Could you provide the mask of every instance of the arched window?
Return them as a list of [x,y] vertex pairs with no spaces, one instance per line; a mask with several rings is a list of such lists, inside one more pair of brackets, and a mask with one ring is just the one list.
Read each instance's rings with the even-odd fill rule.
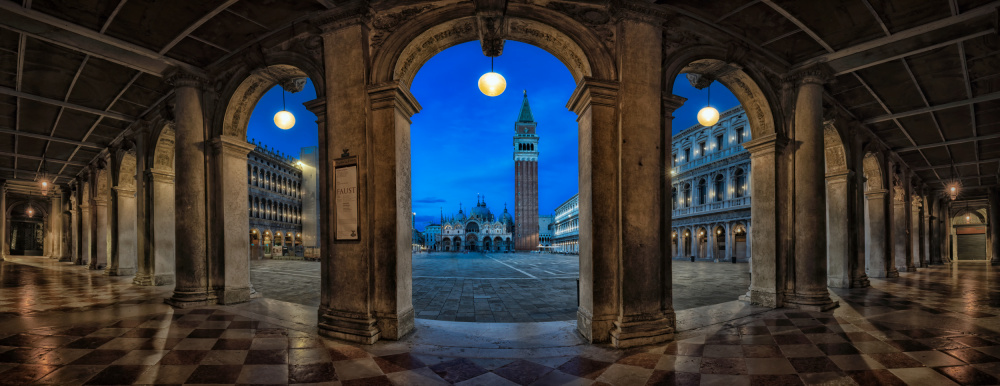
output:
[[689,184],[685,184],[683,189],[682,196],[682,201],[683,205],[681,206],[690,206],[691,204],[691,185]]
[[702,205],[707,203],[707,180],[703,178],[699,180],[697,188],[698,200],[698,205]]
[[714,184],[715,192],[715,201],[723,201],[725,196],[724,191],[725,182],[724,184],[724,178],[722,174],[716,176]]
[[473,222],[472,222],[467,225],[465,229],[466,233],[470,233],[479,232],[479,227],[477,223]]
[[253,198],[252,196],[248,196],[248,216],[253,217]]
[[675,187],[673,188],[672,189],[672,196],[671,201],[672,209],[676,209],[678,202],[678,195],[677,188]]
[[741,169],[737,169],[735,173],[734,181],[735,185],[734,190],[735,192],[734,197],[744,197],[746,193],[746,177],[744,171]]

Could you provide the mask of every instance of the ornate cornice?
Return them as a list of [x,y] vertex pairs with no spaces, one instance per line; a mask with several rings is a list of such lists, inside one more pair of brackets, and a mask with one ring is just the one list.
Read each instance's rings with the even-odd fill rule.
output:
[[191,73],[180,68],[173,68],[165,77],[165,81],[169,84],[175,87],[193,87],[201,89],[207,83],[207,79],[199,75]]
[[368,3],[368,1],[354,1],[348,4],[339,5],[335,8],[322,13],[318,16],[312,19],[312,24],[319,26],[323,33],[326,34],[351,26],[358,25],[366,25],[371,22],[372,18],[375,13]]

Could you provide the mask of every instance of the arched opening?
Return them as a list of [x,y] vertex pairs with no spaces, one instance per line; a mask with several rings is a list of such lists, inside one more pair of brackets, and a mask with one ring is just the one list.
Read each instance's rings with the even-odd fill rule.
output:
[[873,152],[867,152],[863,159],[863,169],[865,180],[864,189],[866,198],[864,203],[865,209],[865,227],[866,231],[865,244],[866,249],[865,260],[866,273],[868,277],[879,278],[887,278],[889,271],[889,265],[888,252],[889,248],[887,212],[887,191],[880,156]]
[[704,228],[699,228],[697,231],[697,259],[709,259],[708,253],[709,247],[708,243],[709,239],[708,231]]
[[854,218],[855,186],[851,176],[847,161],[850,157],[838,129],[832,120],[824,123],[824,139],[826,191],[826,229],[827,243],[826,247],[827,263],[827,285],[836,288],[850,288],[852,284],[852,276],[859,272],[852,272],[853,263],[850,258],[857,251],[856,240],[851,234],[857,230],[850,229]]
[[[727,254],[727,243],[726,239],[728,235],[725,229],[721,224],[712,231],[711,235],[713,242],[712,244],[713,252],[716,261],[724,261],[725,257]],[[735,263],[737,258],[734,255],[730,260]]]
[[3,209],[6,234],[0,236],[4,242],[0,244],[9,247],[5,254],[19,256],[43,256],[46,252],[45,237],[44,232],[48,219],[48,208],[44,207],[44,201],[32,199],[26,196],[19,200],[13,200]]
[[692,244],[691,233],[689,229],[684,229],[684,240],[683,244],[684,250],[684,255],[687,257],[693,257],[692,252],[691,246]]
[[748,261],[749,259],[748,237],[748,230],[745,225],[741,224],[734,227],[733,234],[734,239],[733,248],[733,259],[737,261]]
[[[154,127],[158,128],[151,137],[150,149],[144,152],[146,158],[144,164],[147,170],[137,171],[143,173],[146,208],[148,208],[145,235],[150,245],[150,249],[138,262],[134,283],[140,285],[171,285],[175,283],[175,272],[176,268],[175,253],[176,241],[175,206],[175,135],[173,123],[160,122]],[[81,244],[88,242],[86,235],[81,235]]]
[[987,222],[987,209],[978,207],[958,207],[957,203],[953,208],[954,214],[951,218],[950,237],[954,240],[950,254],[955,262],[978,261],[989,261],[989,252],[987,231],[989,226],[996,226]]
[[250,230],[250,253],[251,259],[255,260],[259,260],[262,256],[263,252],[260,231],[256,228]]

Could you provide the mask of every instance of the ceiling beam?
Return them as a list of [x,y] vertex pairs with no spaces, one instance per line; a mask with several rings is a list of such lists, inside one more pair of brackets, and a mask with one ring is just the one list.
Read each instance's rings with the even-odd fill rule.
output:
[[909,147],[905,148],[895,149],[896,152],[905,152],[919,150],[936,147],[952,145],[985,140],[1000,139],[1000,134],[994,134],[990,135],[978,136],[935,143]]
[[0,156],[17,157],[22,159],[26,159],[40,161],[44,160],[44,161],[53,163],[64,164],[74,166],[86,166],[86,164],[80,162],[59,160],[59,159],[39,157],[35,156],[0,151]]
[[53,105],[67,108],[100,116],[115,119],[129,123],[134,122],[137,118],[127,115],[78,105],[66,102],[35,95],[0,86],[0,94],[8,95]]
[[106,147],[95,143],[77,141],[63,138],[60,138],[42,134],[31,133],[3,128],[0,128],[0,134],[9,134],[13,135],[52,141],[57,142],[80,146],[81,147],[96,149],[100,150]]
[[962,162],[958,163],[941,165],[936,165],[920,167],[913,167],[909,169],[916,171],[921,171],[947,168],[965,166],[977,166],[983,164],[987,164],[996,162],[1000,162],[1000,158],[992,158],[990,159],[985,159],[977,161]]
[[239,0],[227,0],[214,9],[203,15],[201,18],[190,25],[159,51],[159,55],[163,55],[204,24]]
[[767,5],[797,26],[800,29],[807,34],[820,45],[829,53],[833,53],[835,50],[806,25],[788,12],[788,11],[776,4],[771,0],[761,0]]
[[978,97],[922,108],[912,110],[903,112],[878,116],[867,119],[862,122],[865,124],[869,124],[881,122],[931,112],[958,107],[1000,99],[1000,92],[989,93]]
[[199,75],[204,75],[204,71],[197,67],[162,55],[150,50],[100,33],[41,12],[23,8],[12,2],[0,0],[0,26],[32,37],[113,62],[123,66],[161,77],[173,67],[179,67]]
[[791,66],[793,71],[821,63],[827,63],[836,74],[841,74],[939,47],[945,45],[996,32],[995,17],[1000,1],[996,1],[967,11],[958,15],[952,16],[880,38],[806,60]]

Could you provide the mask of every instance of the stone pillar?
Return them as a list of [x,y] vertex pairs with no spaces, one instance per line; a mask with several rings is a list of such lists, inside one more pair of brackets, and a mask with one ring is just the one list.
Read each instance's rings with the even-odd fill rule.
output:
[[[116,220],[113,233],[117,234],[115,252],[106,272],[111,276],[134,276],[136,272],[138,246],[137,242],[138,232],[136,212],[136,191],[128,185],[120,185],[114,189],[115,210],[113,214]],[[123,178],[135,179],[135,175],[123,176]]]
[[150,186],[147,176],[147,141],[150,131],[148,124],[143,122],[136,129],[133,138],[136,152],[135,159],[135,217],[134,224],[136,229],[135,236],[136,251],[135,258],[136,268],[132,284],[141,285],[152,285],[152,277],[153,267],[149,229],[148,207]]
[[73,258],[73,247],[75,240],[74,240],[71,209],[68,196],[64,196],[64,202],[60,214],[62,217],[62,225],[61,236],[62,240],[61,245],[61,251],[59,257],[59,262],[71,262]]
[[941,207],[941,222],[942,230],[941,234],[943,239],[942,242],[942,247],[940,259],[942,263],[952,263],[952,239],[953,229],[951,225],[951,218],[950,201],[944,201],[943,199]]
[[93,231],[93,217],[91,211],[91,196],[90,181],[85,181],[82,185],[80,194],[81,198],[80,212],[81,214],[81,255],[80,260],[76,263],[86,266],[90,265],[94,255],[93,250],[93,244],[94,240]]
[[824,172],[825,162],[824,136],[822,116],[823,75],[810,73],[802,76],[799,82],[794,115],[794,145],[793,149],[794,169],[794,284],[793,291],[786,302],[793,307],[822,311],[836,307],[838,303],[831,301],[827,287],[826,240],[826,197]]
[[989,204],[987,221],[990,234],[991,250],[990,262],[994,265],[1000,264],[1000,226],[997,225],[1000,220],[1000,187],[995,186],[990,188],[988,192],[989,196]]
[[81,238],[83,237],[80,229],[81,223],[81,214],[79,206],[79,194],[78,181],[74,179],[70,192],[70,214],[71,220],[70,222],[72,242],[71,258],[70,262],[76,264],[81,264],[82,258],[82,245]]
[[922,245],[921,229],[922,229],[921,215],[922,209],[921,198],[916,193],[911,191],[909,234],[910,250],[909,258],[907,262],[907,269],[911,272],[916,271],[916,267],[920,264],[920,260]]
[[726,231],[725,244],[726,248],[725,259],[728,261],[734,261],[735,257],[735,250],[734,252],[735,244],[735,224],[729,224],[726,228],[725,233]]
[[850,205],[852,172],[844,168],[826,176],[826,198],[827,241],[826,246],[828,275],[827,280],[827,286],[837,288],[850,288],[852,281],[851,258],[854,245],[851,240],[855,221]]
[[45,251],[49,257],[57,259],[60,258],[62,250],[62,202],[58,187],[53,187],[49,193],[53,195],[50,199],[50,207],[48,219],[49,235],[50,233],[49,251]]
[[892,194],[893,200],[891,231],[892,237],[892,261],[890,268],[889,277],[898,277],[898,272],[907,272],[907,265],[909,242],[907,222],[907,217],[909,210],[909,200],[903,181],[906,178],[904,172],[897,172],[893,177],[893,190]]
[[4,261],[9,251],[8,239],[9,235],[9,231],[7,227],[7,204],[6,200],[7,190],[6,181],[0,182],[0,261]]
[[177,71],[168,76],[168,80],[175,88],[175,183],[175,207],[180,216],[176,216],[175,231],[176,261],[174,295],[166,301],[176,307],[184,307],[207,304],[209,300],[209,289],[211,285],[208,272],[208,245],[206,167],[206,138],[201,101],[201,79],[181,71]]
[[931,235],[930,250],[930,265],[938,265],[942,263],[941,261],[942,248],[944,240],[942,235],[941,214],[942,198],[937,198],[932,201],[932,209],[930,221]]
[[97,270],[103,270],[109,262],[110,248],[109,198],[109,177],[107,168],[102,163],[94,172],[94,178],[92,188],[92,193],[93,197],[91,210],[93,219],[93,227],[92,231],[93,237],[91,249],[93,255],[88,265],[90,269]]
[[211,277],[219,302],[223,304],[231,304],[249,301],[251,292],[249,262],[249,244],[248,185],[246,175],[248,153],[256,147],[239,138],[224,135],[212,141],[215,172],[214,195],[220,202],[211,222],[214,242],[212,254]]
[[921,225],[921,235],[922,239],[921,248],[921,266],[926,267],[930,266],[931,246],[933,242],[932,231],[933,218],[932,211],[933,199],[931,194],[925,194],[923,197],[923,201]]
[[748,240],[752,240],[751,249],[751,281],[748,294],[741,299],[760,306],[775,308],[783,307],[785,300],[787,257],[783,251],[780,230],[781,220],[786,204],[778,199],[783,190],[779,189],[780,184],[779,161],[789,140],[773,133],[768,135],[758,136],[743,145],[751,155],[750,179],[755,182],[751,185],[751,222],[756,230],[748,233]]
[[[370,177],[374,189],[373,204],[373,232],[381,240],[395,240],[395,243],[374,242],[375,314],[382,337],[397,340],[414,329],[414,312],[412,304],[412,258],[411,195],[407,187],[411,186],[410,166],[410,117],[419,111],[420,107],[415,98],[404,88],[397,84],[388,84],[368,88],[371,105],[370,138],[373,148],[370,154],[380,154],[373,161]],[[477,241],[480,251],[485,246],[481,239]]]
[[[319,334],[329,337],[368,344],[376,342],[381,337],[375,316],[373,270],[372,263],[373,245],[378,237],[370,227],[372,202],[371,179],[372,159],[383,154],[370,154],[367,110],[369,109],[367,84],[368,30],[363,20],[348,18],[323,26],[324,62],[326,78],[326,129],[318,135],[321,154],[321,200],[330,213],[324,213],[321,228],[323,239],[331,242],[321,244],[321,303],[319,311]],[[358,203],[358,238],[354,240],[337,240],[334,212],[335,162],[345,151],[351,156],[357,157]],[[400,240],[392,240],[393,245]]]
[[176,260],[176,239],[175,226],[176,222],[174,174],[168,171],[163,171],[155,169],[146,172],[147,186],[147,196],[149,212],[148,217],[148,228],[150,256],[152,264],[148,273],[148,282],[143,281],[141,285],[171,285],[175,283]]
[[887,278],[889,262],[887,260],[888,240],[886,236],[886,202],[887,190],[882,190],[874,189],[866,193],[867,203],[868,228],[867,263],[867,276],[875,278]]

